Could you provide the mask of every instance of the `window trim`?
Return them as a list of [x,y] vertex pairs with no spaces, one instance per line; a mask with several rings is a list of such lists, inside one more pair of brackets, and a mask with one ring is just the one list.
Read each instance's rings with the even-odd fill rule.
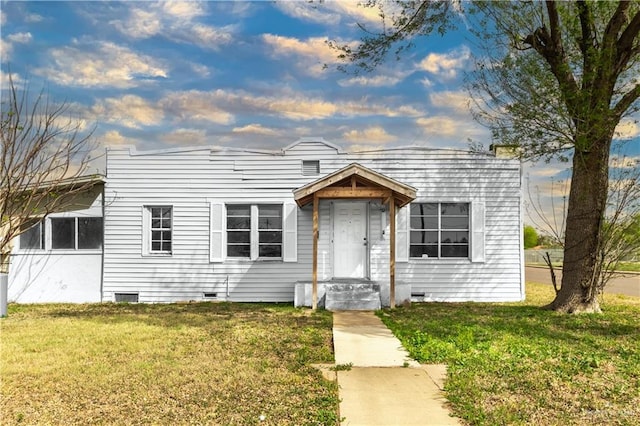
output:
[[[149,257],[172,257],[174,252],[175,234],[174,211],[174,206],[166,204],[159,205],[143,205],[142,210],[143,225],[142,234],[143,239],[142,244],[142,256]],[[171,226],[169,229],[171,233],[171,250],[159,251],[152,251],[152,227],[151,229],[152,222],[152,216],[151,209],[153,208],[166,208],[170,209],[171,215]]]
[[[466,259],[472,261],[474,247],[472,237],[474,231],[473,226],[473,208],[475,203],[465,200],[439,201],[413,201],[408,206],[407,216],[408,246],[408,260],[427,260],[431,259],[440,260],[451,260],[456,261]],[[437,232],[437,246],[438,256],[417,257],[411,256],[411,232],[420,230],[411,228],[411,205],[415,204],[436,204],[438,213],[437,218],[437,229],[429,229],[426,231]],[[449,228],[445,229],[442,228],[442,212],[441,208],[443,204],[466,204],[468,208],[467,219],[467,227],[464,229],[453,229]],[[467,256],[442,256],[442,232],[457,231],[467,232]],[[454,244],[461,246],[465,244]]]

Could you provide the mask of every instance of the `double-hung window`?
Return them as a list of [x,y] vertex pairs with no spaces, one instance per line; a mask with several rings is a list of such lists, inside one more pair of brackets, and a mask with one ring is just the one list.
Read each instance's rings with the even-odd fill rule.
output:
[[62,218],[50,218],[51,228],[51,249],[57,249],[79,250],[98,249],[102,248],[103,238],[103,221],[101,217],[66,217]]
[[172,241],[173,237],[172,232],[173,229],[172,206],[147,206],[146,211],[148,219],[147,235],[148,243],[148,254],[172,254]]
[[227,257],[253,259],[282,259],[283,234],[283,205],[263,204],[258,205],[242,204],[227,204],[226,209],[226,227]]
[[410,207],[410,258],[417,258],[433,257],[438,258],[469,258],[470,217],[469,212],[470,203],[412,203]]

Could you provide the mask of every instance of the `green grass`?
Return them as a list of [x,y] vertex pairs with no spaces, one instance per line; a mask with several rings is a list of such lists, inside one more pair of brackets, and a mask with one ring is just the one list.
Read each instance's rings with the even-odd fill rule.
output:
[[323,311],[315,312],[274,304],[200,304],[154,305],[100,304],[90,305],[10,305],[8,318],[0,320],[1,346],[0,362],[1,386],[0,424],[208,424],[233,425],[337,425],[338,392],[336,383],[325,380],[310,363],[333,363],[331,314]]
[[621,262],[616,269],[620,271],[629,271],[640,272],[640,262]]
[[449,375],[445,389],[455,414],[473,425],[533,424],[538,425],[636,425],[640,415],[640,298],[606,295],[602,304],[604,314],[563,315],[539,309],[553,299],[553,290],[546,285],[528,284],[526,301],[521,303],[497,304],[472,303],[454,304],[442,303],[420,304],[379,312],[382,319],[401,340],[412,356],[422,363],[444,363],[449,365]]

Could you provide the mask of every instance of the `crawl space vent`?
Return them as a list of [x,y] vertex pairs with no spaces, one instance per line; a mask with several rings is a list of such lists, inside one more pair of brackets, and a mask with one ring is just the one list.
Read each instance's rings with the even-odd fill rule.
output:
[[139,299],[139,297],[138,293],[115,293],[115,302],[137,303]]

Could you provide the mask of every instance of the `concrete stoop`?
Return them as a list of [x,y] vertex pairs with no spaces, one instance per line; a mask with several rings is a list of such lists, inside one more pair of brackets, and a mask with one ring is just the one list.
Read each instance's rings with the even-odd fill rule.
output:
[[380,285],[373,283],[350,283],[334,283],[326,285],[325,309],[333,311],[350,310],[363,310],[368,311],[381,309]]

